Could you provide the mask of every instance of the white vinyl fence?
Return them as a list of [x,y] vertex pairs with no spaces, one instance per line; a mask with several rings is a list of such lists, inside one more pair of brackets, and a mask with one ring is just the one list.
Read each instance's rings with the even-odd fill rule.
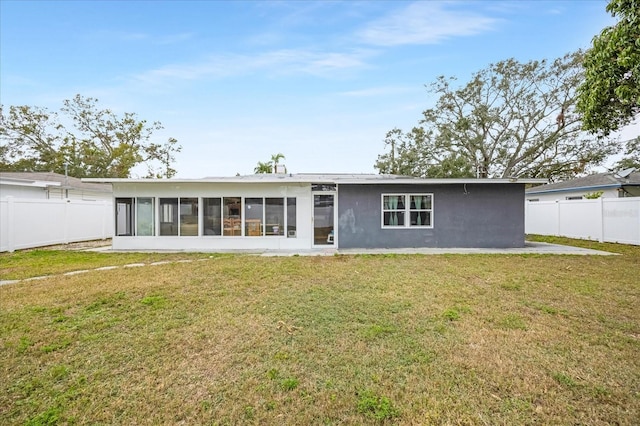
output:
[[113,234],[114,224],[113,206],[111,202],[103,201],[88,201],[68,199],[31,199],[8,197],[0,201],[0,252],[57,244],[111,238]]
[[532,234],[563,236],[573,238],[596,240],[602,242],[614,242],[628,244],[640,245],[640,197],[631,197],[629,198],[602,198],[591,200],[574,200],[525,202],[525,233]]

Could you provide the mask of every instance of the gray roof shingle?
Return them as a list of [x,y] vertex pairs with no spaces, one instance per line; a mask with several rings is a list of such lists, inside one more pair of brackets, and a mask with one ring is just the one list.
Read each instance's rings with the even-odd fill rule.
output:
[[526,189],[526,193],[541,193],[553,191],[577,189],[590,188],[620,187],[626,185],[631,185],[633,186],[640,185],[640,172],[633,172],[623,178],[610,171],[605,173],[599,173],[555,183],[538,186]]
[[93,183],[84,182],[77,178],[63,175],[51,172],[0,172],[0,178],[39,181],[58,182],[64,188],[95,191],[98,192],[112,192],[111,184]]

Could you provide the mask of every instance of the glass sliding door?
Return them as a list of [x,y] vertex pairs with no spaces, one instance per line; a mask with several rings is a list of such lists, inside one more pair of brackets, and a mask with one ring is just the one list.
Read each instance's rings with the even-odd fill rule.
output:
[[266,220],[265,229],[265,234],[272,236],[280,236],[285,235],[285,231],[284,227],[285,221],[284,198],[265,198],[265,216]]
[[335,198],[335,194],[330,194],[322,193],[322,194],[313,194],[313,217],[314,239],[314,246],[325,246],[334,244],[334,238],[335,234],[334,229],[334,220]]
[[178,198],[160,198],[159,203],[160,228],[159,236],[178,236]]
[[264,214],[263,207],[263,198],[245,198],[245,236],[263,236],[263,218]]
[[155,235],[154,198],[149,197],[141,198],[137,198],[137,213],[136,217],[137,223],[137,236],[151,236]]
[[242,221],[242,201],[241,197],[223,197],[223,236],[242,236],[242,229],[241,225]]
[[198,223],[198,198],[180,198],[180,223],[179,227],[181,236],[199,236]]
[[222,221],[221,217],[222,215],[221,198],[203,198],[203,235],[214,235],[218,236],[222,234],[221,225]]
[[134,203],[134,198],[116,198],[116,213],[115,236],[130,236],[134,235],[133,229],[134,217],[133,209]]

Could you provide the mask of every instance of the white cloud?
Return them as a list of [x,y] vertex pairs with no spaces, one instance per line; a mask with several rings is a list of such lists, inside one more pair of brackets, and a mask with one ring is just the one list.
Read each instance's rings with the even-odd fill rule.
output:
[[446,7],[455,3],[426,2],[419,2],[411,4],[405,8],[388,16],[372,22],[358,33],[362,42],[378,46],[391,46],[413,44],[436,44],[447,38],[459,36],[468,36],[491,30],[497,19],[471,12],[453,9]]
[[243,75],[258,71],[266,72],[276,75],[305,74],[320,76],[332,76],[335,72],[363,68],[367,66],[365,59],[376,54],[370,50],[355,50],[348,52],[319,52],[311,50],[297,49],[283,49],[252,55],[218,55],[197,63],[169,65],[142,73],[135,76],[134,80],[149,84],[164,84],[170,81],[185,81]]

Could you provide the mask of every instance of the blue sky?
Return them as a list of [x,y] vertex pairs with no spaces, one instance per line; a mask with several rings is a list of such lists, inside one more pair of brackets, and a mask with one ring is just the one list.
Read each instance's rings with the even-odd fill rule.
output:
[[256,164],[281,151],[289,172],[374,172],[373,164],[384,149],[383,138],[394,126],[409,130],[433,102],[425,87],[440,75],[455,76],[464,84],[472,73],[511,56],[521,61],[559,57],[578,48],[589,48],[592,37],[615,20],[605,11],[606,1],[365,1],[232,1],[0,1],[0,99],[3,105],[36,105],[55,110],[77,93],[99,99],[99,106],[119,112],[136,112],[141,119],[162,122],[166,129],[154,135],[157,142],[175,136],[183,147],[177,158],[178,178],[251,174]]

